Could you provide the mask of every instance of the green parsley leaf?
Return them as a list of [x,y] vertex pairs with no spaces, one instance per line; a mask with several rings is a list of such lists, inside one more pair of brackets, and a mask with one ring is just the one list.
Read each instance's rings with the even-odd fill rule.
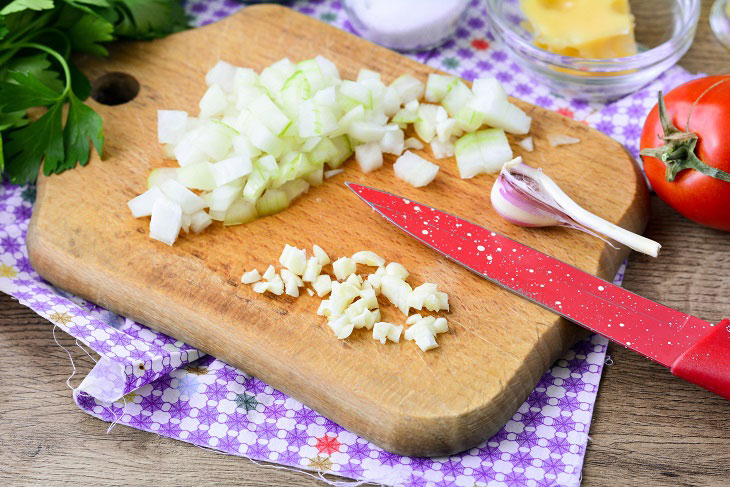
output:
[[68,30],[67,34],[71,42],[72,48],[76,51],[83,52],[100,56],[107,56],[108,52],[106,48],[99,44],[99,42],[107,42],[113,40],[113,36],[114,26],[106,20],[100,17],[89,15],[84,15]]
[[102,7],[107,7],[112,6],[110,2],[106,0],[64,0],[68,3],[72,5],[81,4],[85,4]]
[[[9,32],[9,30],[5,22],[5,21],[4,17],[0,17],[0,40],[4,38]],[[2,157],[0,152],[0,159]]]
[[3,112],[15,112],[37,106],[45,106],[53,104],[59,101],[60,93],[50,89],[33,75],[24,73],[14,72],[9,72],[8,75],[13,82],[6,81],[0,83],[0,100],[3,100]]
[[78,68],[73,62],[69,62],[69,67],[71,76],[71,80],[74,94],[82,101],[87,99],[91,92],[92,87],[88,79]]
[[53,0],[14,0],[3,8],[0,12],[0,15],[5,15],[26,10],[35,10],[37,11],[50,9],[54,8],[54,4]]
[[8,71],[15,71],[26,74],[32,75],[51,89],[60,93],[64,88],[64,84],[59,78],[59,73],[51,68],[51,64],[46,53],[43,53],[14,59],[7,64],[6,72],[1,75],[0,79],[5,79]]
[[0,132],[10,128],[19,128],[26,125],[30,122],[26,117],[26,110],[16,111],[18,112],[3,113],[0,109]]
[[183,8],[179,2],[172,0],[113,0],[121,16],[115,27],[115,33],[121,36],[139,39],[150,39],[163,36],[185,29],[187,25],[187,18]]
[[63,133],[63,139],[65,154],[65,160],[63,164],[57,167],[56,172],[58,172],[75,167],[78,161],[81,165],[87,165],[90,155],[90,138],[101,158],[104,139],[102,131],[102,119],[94,110],[81,102],[72,92],[69,98],[69,109],[65,127]]
[[44,174],[48,175],[54,172],[59,162],[63,162],[62,110],[63,103],[56,103],[44,115],[34,122],[23,128],[10,132],[7,140],[4,145],[5,169],[13,183],[22,184],[36,179],[41,163],[44,159]]

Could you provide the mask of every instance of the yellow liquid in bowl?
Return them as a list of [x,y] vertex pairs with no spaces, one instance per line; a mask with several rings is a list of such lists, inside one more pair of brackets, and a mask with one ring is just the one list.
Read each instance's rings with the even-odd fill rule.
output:
[[560,55],[583,58],[603,59],[630,56],[637,53],[634,35],[634,18],[631,14],[628,0],[521,0],[521,7],[529,23],[529,28],[535,36],[535,43],[538,47]]

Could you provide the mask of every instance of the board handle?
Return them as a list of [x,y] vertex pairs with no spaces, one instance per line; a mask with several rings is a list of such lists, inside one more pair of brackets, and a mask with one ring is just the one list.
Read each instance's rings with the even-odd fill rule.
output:
[[676,359],[671,368],[672,374],[702,387],[725,398],[730,400],[730,319],[726,319],[714,326],[714,329]]

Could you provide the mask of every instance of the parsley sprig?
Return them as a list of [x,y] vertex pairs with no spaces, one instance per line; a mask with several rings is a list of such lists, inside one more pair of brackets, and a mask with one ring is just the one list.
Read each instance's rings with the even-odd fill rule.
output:
[[101,117],[83,102],[92,91],[89,81],[72,62],[73,53],[85,53],[101,56],[109,55],[104,44],[118,38],[153,39],[187,28],[186,16],[178,0],[0,0],[0,173],[5,172],[13,183],[34,182],[42,163],[44,174],[59,173],[89,161],[92,143],[98,154],[102,154],[104,140]]

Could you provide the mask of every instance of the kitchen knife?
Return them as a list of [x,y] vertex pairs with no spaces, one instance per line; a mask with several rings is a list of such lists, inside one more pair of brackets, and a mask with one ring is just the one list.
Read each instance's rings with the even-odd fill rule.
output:
[[366,186],[347,182],[347,186],[369,205],[396,226],[421,242],[480,276],[560,315],[670,368],[673,374],[730,400],[730,319],[713,324],[649,300],[513,240],[465,220],[417,202]]

